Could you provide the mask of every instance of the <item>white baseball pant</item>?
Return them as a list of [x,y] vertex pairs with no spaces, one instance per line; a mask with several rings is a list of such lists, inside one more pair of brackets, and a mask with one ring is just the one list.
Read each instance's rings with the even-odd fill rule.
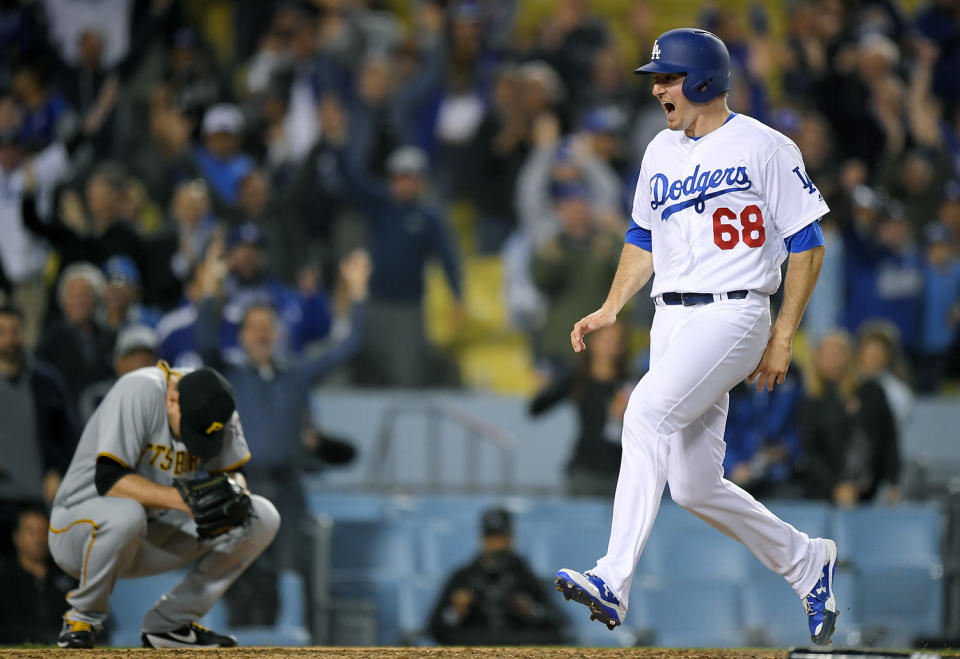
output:
[[730,389],[750,374],[760,361],[770,336],[771,320],[768,296],[751,293],[743,300],[720,300],[707,305],[686,306],[658,303],[652,327],[650,369],[633,391],[625,414],[622,438],[622,459],[615,497],[608,551],[592,571],[603,579],[622,605],[627,608],[633,574],[655,521],[665,484],[669,483],[673,500],[727,535],[743,543],[766,567],[783,576],[800,597],[806,595],[818,580],[826,555],[824,546],[775,516],[743,489],[723,478],[724,432]]

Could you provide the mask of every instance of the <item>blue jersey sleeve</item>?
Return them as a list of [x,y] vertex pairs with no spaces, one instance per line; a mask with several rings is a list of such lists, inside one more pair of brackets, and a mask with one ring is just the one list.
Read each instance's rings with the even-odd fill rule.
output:
[[633,223],[626,233],[625,241],[638,247],[648,252],[652,252],[652,236],[650,230],[642,228]]
[[818,219],[792,235],[785,238],[785,242],[788,252],[792,253],[803,252],[818,246],[824,246],[825,242],[819,218]]

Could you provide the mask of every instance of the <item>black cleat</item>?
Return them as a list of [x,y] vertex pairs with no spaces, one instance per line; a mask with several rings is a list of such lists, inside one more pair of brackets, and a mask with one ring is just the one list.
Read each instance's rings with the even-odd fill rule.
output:
[[234,637],[216,633],[196,623],[196,621],[175,630],[161,633],[143,632],[141,636],[143,647],[150,648],[202,648],[225,647],[237,647],[237,641]]
[[64,617],[62,628],[58,638],[57,646],[61,648],[80,648],[89,649],[94,647],[95,643],[95,630],[92,624],[85,622],[71,620]]

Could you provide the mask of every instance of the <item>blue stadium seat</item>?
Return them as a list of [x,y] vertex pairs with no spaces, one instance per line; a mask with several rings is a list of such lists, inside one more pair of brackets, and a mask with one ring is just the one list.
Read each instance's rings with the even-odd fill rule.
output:
[[[267,628],[249,628],[228,630],[237,638],[239,646],[250,647],[286,647],[305,646],[310,644],[311,636],[306,626],[303,581],[300,575],[293,571],[284,570],[280,573],[278,582],[279,610],[275,626]],[[210,622],[211,628],[221,629],[216,623]]]
[[175,587],[186,574],[186,570],[178,570],[162,574],[132,579],[118,579],[110,599],[110,619],[113,626],[109,636],[110,644],[115,647],[140,647],[141,624],[145,614],[163,594]]
[[645,574],[676,580],[697,580],[704,579],[727,580],[740,580],[747,575],[756,560],[745,547],[694,516],[688,515],[691,521],[679,523],[672,519],[670,524],[661,526],[658,519],[642,555],[638,570]]
[[436,518],[425,520],[420,530],[422,552],[421,564],[426,575],[436,578],[446,577],[455,569],[469,562],[478,551],[479,543],[479,527],[476,521],[455,520]]
[[347,494],[322,491],[312,491],[307,488],[306,495],[307,504],[310,515],[326,515],[337,521],[376,521],[384,518],[386,504],[384,499],[381,495],[359,494]]
[[888,568],[870,567],[859,571],[857,582],[857,604],[864,627],[878,628],[909,633],[909,637],[920,635],[941,636],[945,588],[941,570],[937,568],[907,567],[894,567]]
[[355,616],[372,615],[376,631],[376,644],[394,646],[400,642],[399,619],[399,592],[412,578],[387,575],[351,578],[334,578],[331,584],[331,597],[335,621]]
[[532,544],[529,552],[526,556],[530,562],[531,567],[538,576],[552,579],[558,569],[567,568],[584,571],[594,567],[598,558],[606,553],[610,530],[609,523],[602,519],[580,520],[576,522],[560,515],[555,521],[538,523],[531,527]]
[[871,568],[902,567],[932,568],[940,564],[941,538],[944,520],[938,507],[927,505],[905,505],[891,508],[873,507],[834,511],[834,535],[840,551],[840,559],[851,563],[861,569]]
[[418,545],[415,529],[411,524],[382,521],[362,521],[347,520],[334,523],[331,540],[331,578],[359,578],[377,575],[411,575],[417,571],[417,557]]
[[804,501],[774,500],[769,502],[763,502],[771,512],[781,519],[812,538],[819,537],[831,537],[832,531],[830,524],[831,507],[825,503]]
[[737,585],[731,583],[698,581],[700,582],[664,582],[658,585],[634,584],[631,594],[627,624],[639,629],[648,628],[655,632],[654,644],[665,647],[741,647],[744,642],[739,591]]
[[409,516],[418,519],[433,519],[437,518],[459,520],[467,520],[479,529],[481,514],[489,508],[505,505],[502,497],[494,495],[427,495],[416,497],[392,497],[387,501],[386,506],[388,514],[397,519],[404,519]]
[[430,637],[429,626],[430,618],[444,584],[443,579],[429,578],[415,578],[407,581],[402,588],[397,589],[398,604],[396,608],[398,615],[397,624],[400,644],[429,645],[435,644]]
[[529,504],[522,508],[526,508],[517,512],[517,519],[533,523],[544,522],[569,522],[573,525],[583,522],[592,525],[606,526],[608,530],[612,519],[612,499],[590,497],[576,498],[550,497],[541,499],[529,500]]

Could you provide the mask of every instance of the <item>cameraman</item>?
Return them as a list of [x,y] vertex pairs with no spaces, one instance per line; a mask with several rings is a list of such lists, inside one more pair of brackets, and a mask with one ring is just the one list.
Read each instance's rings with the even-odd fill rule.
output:
[[471,563],[455,571],[446,584],[431,617],[430,630],[439,643],[449,645],[524,645],[559,644],[565,642],[560,630],[562,618],[547,598],[540,583],[525,561],[512,550],[513,539],[512,520],[508,511],[497,507],[483,514],[481,552]]

